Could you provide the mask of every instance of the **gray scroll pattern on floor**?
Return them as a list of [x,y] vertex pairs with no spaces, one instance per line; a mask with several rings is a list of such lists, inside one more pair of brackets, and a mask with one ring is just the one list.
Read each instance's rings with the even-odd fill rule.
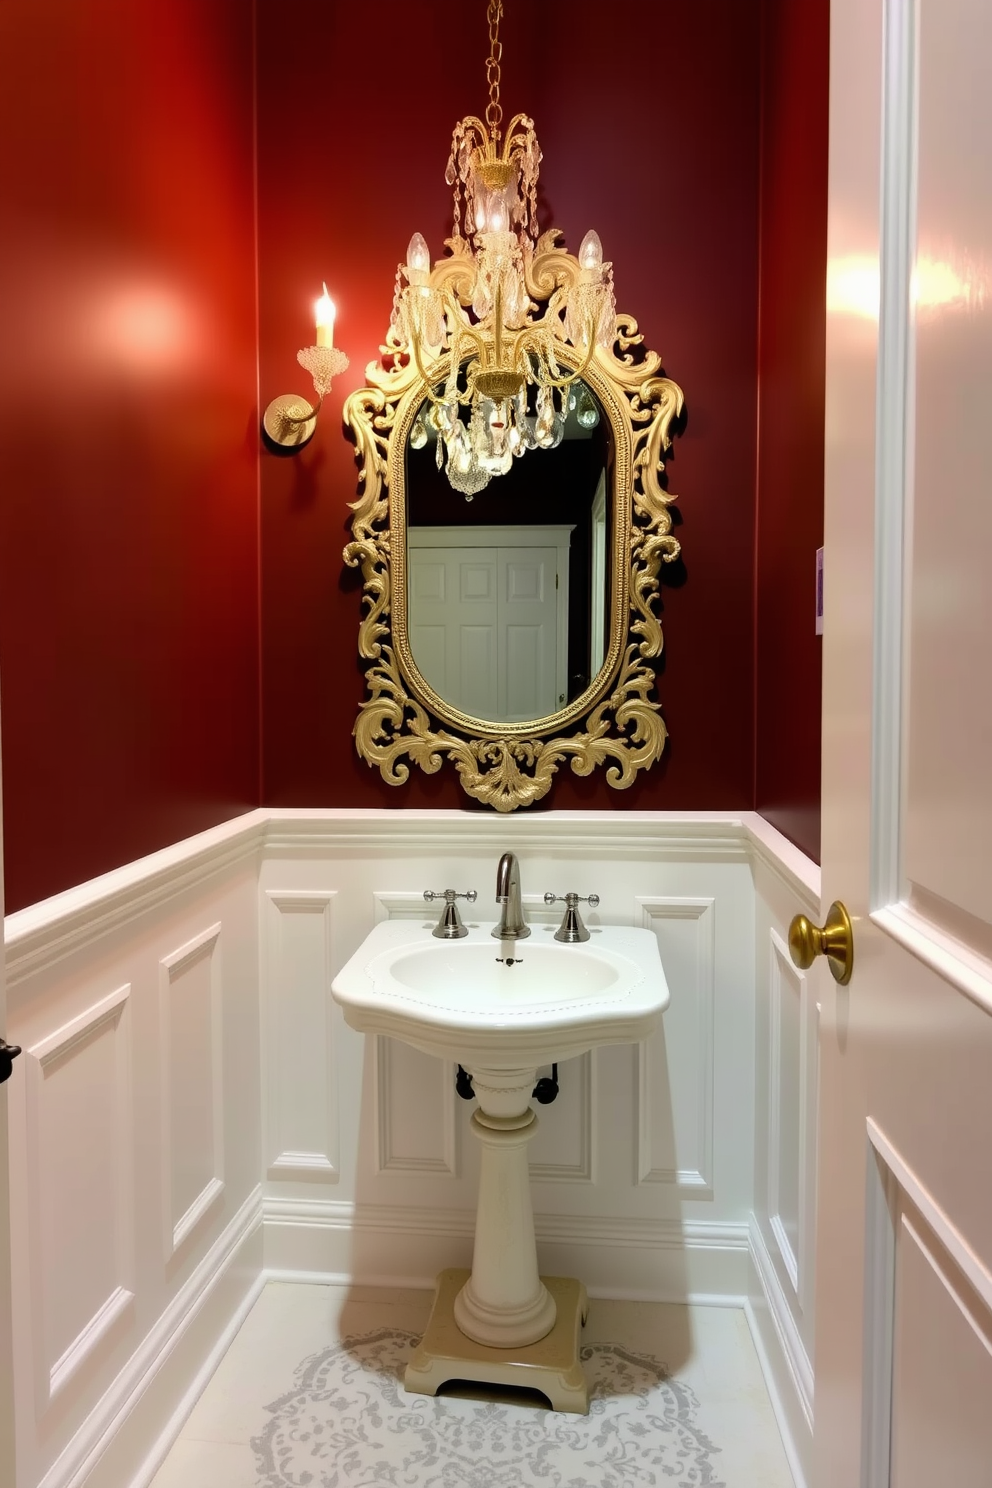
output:
[[294,1387],[267,1407],[271,1419],[251,1444],[257,1458],[259,1488],[497,1488],[727,1488],[710,1459],[720,1451],[694,1423],[700,1405],[692,1389],[668,1376],[658,1360],[609,1343],[586,1344],[581,1355],[592,1395],[589,1416],[566,1415],[516,1404],[486,1403],[453,1396],[430,1397],[408,1394],[402,1387],[404,1369],[418,1340],[412,1333],[385,1329],[322,1350],[298,1366]]

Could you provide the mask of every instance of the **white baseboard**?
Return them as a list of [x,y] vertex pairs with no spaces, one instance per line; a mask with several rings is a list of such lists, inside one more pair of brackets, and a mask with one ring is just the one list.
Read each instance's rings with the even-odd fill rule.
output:
[[813,1435],[813,1370],[757,1222],[752,1215],[749,1231],[750,1282],[745,1312],[766,1385],[781,1433],[784,1447],[797,1488],[804,1488],[811,1475]]
[[[471,1266],[475,1215],[470,1211],[406,1207],[356,1206],[342,1201],[271,1198],[264,1200],[264,1255],[267,1274],[278,1278],[428,1289],[444,1266]],[[748,1232],[746,1224],[702,1223],[537,1214],[535,1220],[540,1266],[545,1274],[582,1275],[591,1296],[627,1300],[743,1304],[748,1284]]]
[[41,1481],[39,1488],[141,1488],[149,1483],[262,1287],[261,1189],[257,1186],[151,1329],[120,1374]]

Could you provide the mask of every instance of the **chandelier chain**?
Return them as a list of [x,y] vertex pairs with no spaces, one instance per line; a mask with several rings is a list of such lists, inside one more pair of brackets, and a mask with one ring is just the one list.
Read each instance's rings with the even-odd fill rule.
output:
[[499,40],[499,25],[502,14],[503,0],[489,0],[488,11],[490,50],[486,65],[487,78],[489,86],[489,103],[486,110],[486,123],[494,139],[499,140],[502,111],[499,99],[501,74],[502,44]]

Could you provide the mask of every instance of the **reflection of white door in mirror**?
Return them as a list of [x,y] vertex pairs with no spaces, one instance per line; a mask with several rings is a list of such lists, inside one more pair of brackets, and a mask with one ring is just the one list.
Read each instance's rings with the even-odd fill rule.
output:
[[591,555],[590,592],[591,598],[589,680],[597,676],[605,660],[606,644],[606,606],[608,602],[607,569],[606,475],[603,469],[590,509],[591,537],[590,551]]
[[567,689],[568,559],[570,526],[540,528],[425,527],[408,529],[408,624],[412,656],[427,684],[453,707],[470,716],[502,723],[524,722],[549,716],[564,704]]

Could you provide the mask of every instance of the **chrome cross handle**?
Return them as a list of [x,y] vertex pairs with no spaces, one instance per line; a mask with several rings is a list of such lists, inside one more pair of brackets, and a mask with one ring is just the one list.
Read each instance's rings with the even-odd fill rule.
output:
[[432,932],[433,937],[441,939],[454,939],[466,937],[469,932],[462,922],[457,907],[456,900],[462,898],[473,904],[478,895],[475,889],[461,893],[452,889],[441,891],[424,890],[424,898],[427,903],[439,899],[444,899],[445,905],[438,923]]
[[599,895],[580,896],[572,891],[564,896],[559,896],[549,891],[544,896],[545,903],[549,905],[559,902],[565,903],[566,909],[562,922],[555,934],[554,940],[565,943],[579,943],[589,940],[590,933],[583,923],[578,911],[578,903],[587,902],[594,909],[600,904]]

